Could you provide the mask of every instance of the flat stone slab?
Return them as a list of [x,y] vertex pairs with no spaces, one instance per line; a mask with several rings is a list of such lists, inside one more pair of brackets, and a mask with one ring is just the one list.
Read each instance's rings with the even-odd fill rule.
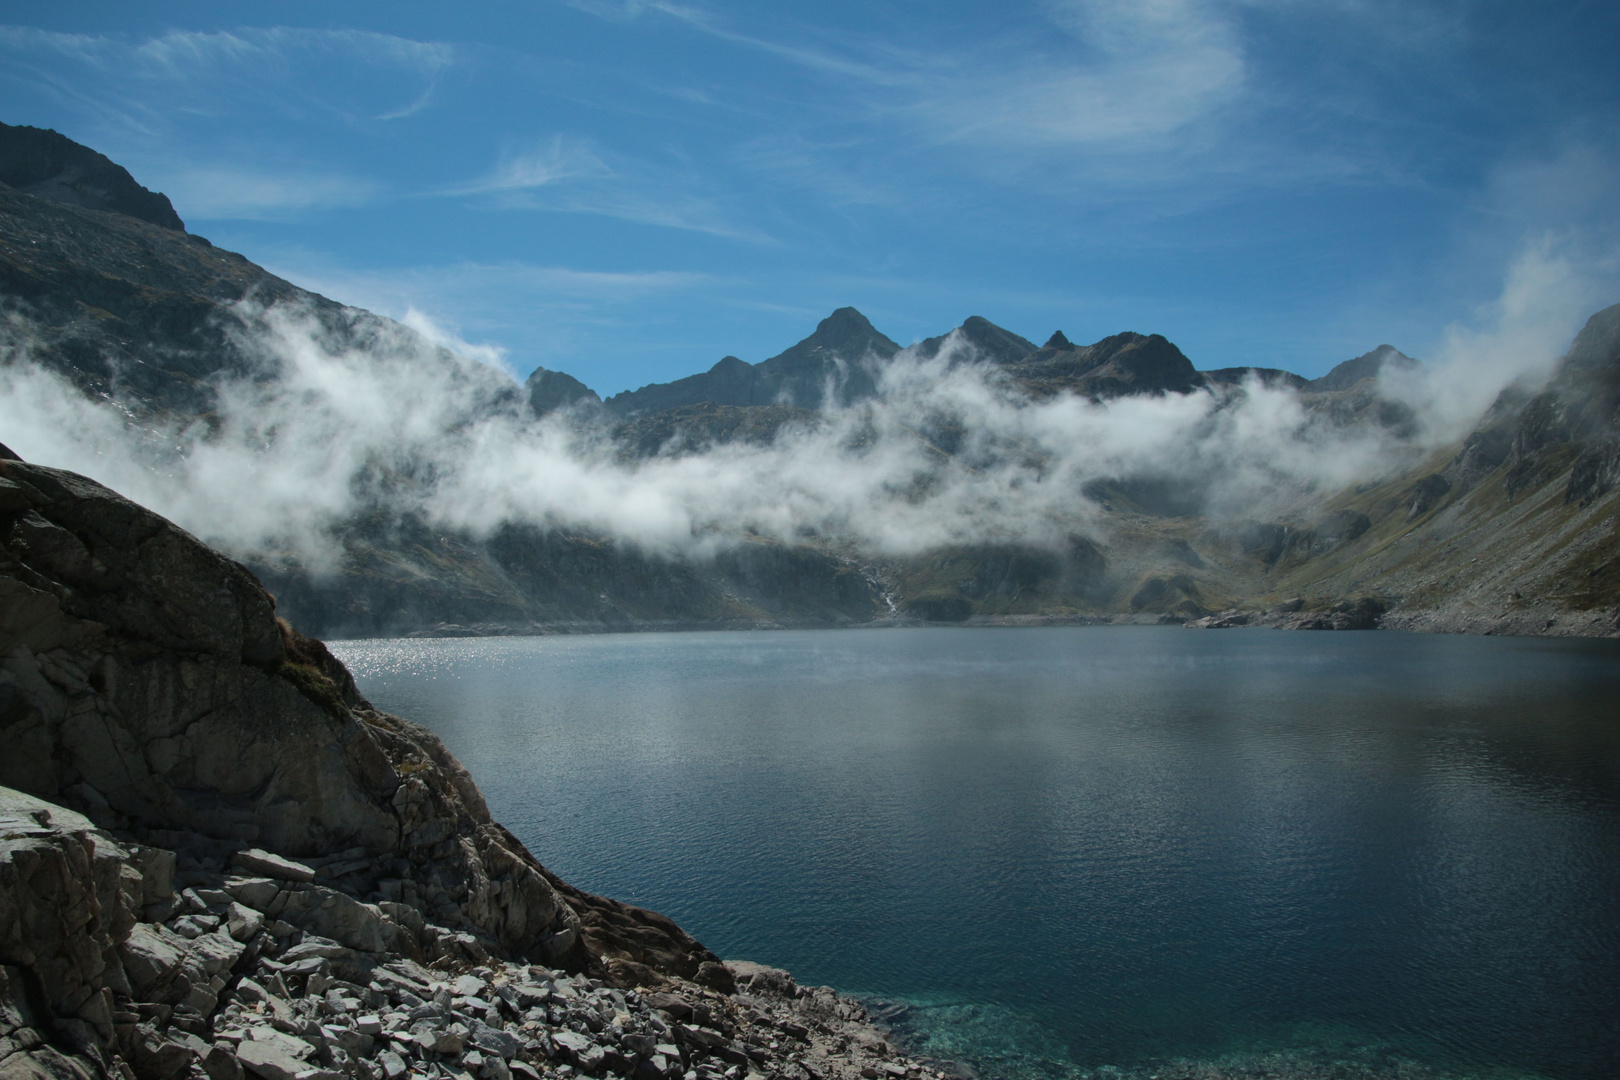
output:
[[237,1058],[247,1070],[262,1080],[342,1080],[342,1073],[320,1068],[292,1055],[279,1046],[266,1041],[246,1040],[239,1046]]
[[311,882],[316,874],[311,867],[260,849],[249,849],[235,853],[233,860],[234,864],[252,873],[279,880],[298,882]]

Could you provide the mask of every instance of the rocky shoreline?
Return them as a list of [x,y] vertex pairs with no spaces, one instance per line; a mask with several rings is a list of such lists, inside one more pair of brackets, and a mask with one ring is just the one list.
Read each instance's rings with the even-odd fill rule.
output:
[[608,1074],[638,1078],[833,1080],[940,1075],[895,1053],[859,1004],[824,988],[802,988],[784,971],[744,962],[702,964],[694,980],[662,975],[634,987],[627,979],[493,956],[477,936],[432,926],[410,902],[359,900],[343,887],[356,872],[344,851],[302,862],[188,833],[102,830],[84,815],[16,791],[0,790],[0,943],[4,1000],[0,1013],[0,1075],[219,1080],[398,1080],[405,1075],[490,1080]]
[[0,848],[0,1079],[246,1080],[632,1076],[642,1080],[921,1078],[929,1069],[896,1053],[860,1005],[824,988],[800,989],[784,971],[721,960],[665,916],[581,891],[558,879],[491,817],[474,781],[429,730],[372,708],[331,653],[275,616],[274,599],[242,568],[163,519],[78,475],[0,458]]

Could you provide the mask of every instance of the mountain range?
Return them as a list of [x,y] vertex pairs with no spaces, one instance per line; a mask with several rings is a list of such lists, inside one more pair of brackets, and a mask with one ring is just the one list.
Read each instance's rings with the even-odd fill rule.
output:
[[[940,622],[1139,621],[1579,634],[1620,633],[1620,304],[1594,314],[1547,380],[1509,384],[1484,414],[1441,439],[1399,381],[1424,378],[1425,365],[1384,344],[1312,380],[1267,367],[1201,371],[1164,336],[1123,331],[1081,347],[1056,331],[1041,345],[974,315],[950,332],[902,347],[849,306],[829,314],[806,338],[758,364],[727,355],[707,371],[603,398],[573,375],[538,368],[525,383],[438,346],[397,322],[314,295],[187,231],[173,207],[106,158],[49,130],[0,126],[0,376],[40,371],[119,421],[141,454],[184,437],[193,456],[236,436],[245,407],[292,385],[297,361],[275,343],[295,324],[308,353],[436,387],[441,442],[511,437],[561,444],[585,477],[626,485],[620,503],[659,498],[659,481],[708,467],[717,493],[748,467],[766,478],[738,499],[733,517],[694,524],[680,545],[649,543],[583,511],[444,513],[446,461],[421,453],[363,453],[335,514],[320,524],[330,557],[271,540],[232,548],[277,595],[279,609],[308,633],[338,635]],[[874,486],[888,501],[865,515],[824,498],[813,516],[774,505],[772,471],[875,469],[890,458],[903,461]],[[1109,443],[1175,416],[1185,432],[1146,451]],[[1245,435],[1263,407],[1284,414],[1276,447]],[[925,511],[929,528],[879,542],[886,526]],[[1351,477],[1332,467],[1342,448],[1367,450],[1367,465]],[[1315,447],[1326,462],[1305,471],[1282,459]],[[277,454],[272,424],[252,444]],[[205,535],[212,524],[204,512],[186,524]],[[799,497],[784,478],[782,507]]]

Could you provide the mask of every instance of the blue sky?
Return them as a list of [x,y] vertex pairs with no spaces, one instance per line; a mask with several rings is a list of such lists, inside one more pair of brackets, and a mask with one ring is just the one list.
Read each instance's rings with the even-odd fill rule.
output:
[[486,3],[0,2],[0,120],[55,128],[125,164],[145,185],[168,193],[190,228],[305,286],[486,346],[520,377],[538,364],[570,372],[605,394],[702,370],[728,352],[756,362],[792,344],[834,307],[853,304],[902,344],[946,330],[975,313],[1039,341],[1059,327],[1078,342],[1129,329],[1166,334],[1202,368],[1254,363],[1316,374],[1385,340],[1420,356],[1538,299],[1503,287],[1530,252],[1569,311],[1620,299],[1620,4],[1350,0],[1053,0],[1029,3],[520,0]]

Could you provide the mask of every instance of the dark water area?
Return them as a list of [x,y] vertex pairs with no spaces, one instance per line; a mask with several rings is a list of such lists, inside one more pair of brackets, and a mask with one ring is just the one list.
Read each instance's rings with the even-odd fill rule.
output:
[[1575,1080],[1620,1077],[1620,643],[1416,635],[1110,627],[722,633],[332,643],[375,704],[433,727],[475,775],[496,815],[550,867],[580,887],[666,912],[719,954],[787,967],[799,978],[912,1006],[893,1023],[912,1047],[969,1064],[982,1076],[1536,1076]]

